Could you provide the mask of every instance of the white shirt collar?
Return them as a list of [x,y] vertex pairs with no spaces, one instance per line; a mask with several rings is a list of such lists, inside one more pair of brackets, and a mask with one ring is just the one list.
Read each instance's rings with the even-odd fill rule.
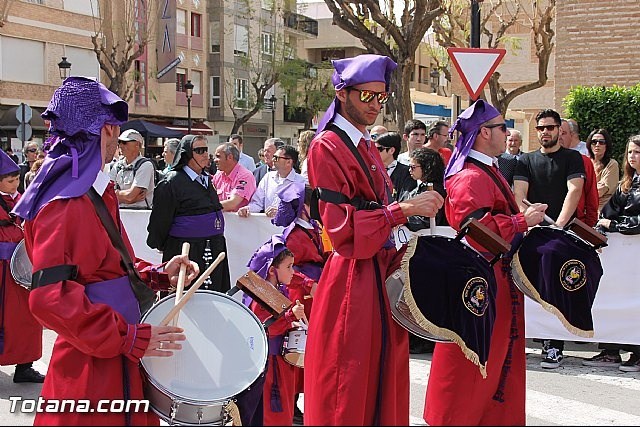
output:
[[347,133],[347,134],[356,147],[357,147],[361,139],[363,138],[367,141],[371,141],[371,137],[367,129],[364,134],[357,129],[353,124],[348,121],[342,116],[340,114],[336,114],[333,121],[334,124]]
[[9,196],[13,199],[15,199],[18,195],[20,193],[16,192],[12,194],[8,193],[7,193],[0,191],[0,195],[5,196]]
[[497,159],[494,157],[492,157],[480,152],[473,149],[472,148],[469,152],[468,157],[474,158],[475,159],[489,166],[497,166]]
[[302,227],[306,229],[312,229],[314,228],[312,224],[309,222],[299,217],[297,218],[296,218],[294,222]]
[[194,181],[201,175],[197,174],[193,169],[192,170],[189,166],[185,165],[184,164],[183,169],[192,180],[193,181]]
[[100,196],[102,196],[108,185],[110,181],[109,175],[104,172],[102,171],[103,170],[99,171],[94,182],[92,186]]

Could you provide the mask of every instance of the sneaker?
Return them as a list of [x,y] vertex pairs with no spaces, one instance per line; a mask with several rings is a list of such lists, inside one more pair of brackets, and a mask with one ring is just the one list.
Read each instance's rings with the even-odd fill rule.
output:
[[548,350],[549,349],[551,345],[551,341],[549,340],[543,340],[542,343],[542,349],[541,354],[543,358],[546,357]]
[[619,366],[619,370],[623,371],[624,372],[640,372],[640,357],[634,353],[632,353],[628,361],[627,361],[623,363]]
[[31,367],[18,371],[14,373],[13,382],[16,383],[24,383],[28,382],[33,383],[43,383],[45,378],[46,377],[35,370]]
[[581,363],[585,366],[596,367],[618,367],[622,362],[621,358],[619,354],[612,354],[604,350],[599,354],[588,359],[584,359]]
[[562,350],[557,349],[552,347],[547,350],[547,354],[545,358],[541,362],[541,368],[553,369],[558,368],[561,364],[563,360],[563,355]]

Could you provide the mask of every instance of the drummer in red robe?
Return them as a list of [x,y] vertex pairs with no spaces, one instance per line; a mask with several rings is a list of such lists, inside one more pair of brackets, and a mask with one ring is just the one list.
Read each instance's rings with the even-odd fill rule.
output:
[[323,117],[309,151],[308,166],[310,183],[319,197],[317,210],[334,249],[324,267],[314,298],[305,356],[305,425],[409,425],[409,361],[407,332],[392,319],[388,298],[383,287],[385,279],[399,267],[403,251],[397,251],[392,238],[392,229],[407,222],[407,217],[413,215],[434,216],[444,201],[437,192],[428,191],[401,203],[391,201],[392,185],[379,154],[366,128],[374,123],[383,105],[390,97],[389,82],[396,65],[389,57],[375,55],[361,55],[356,57],[332,61],[335,70],[332,79],[337,95]]
[[9,214],[21,196],[17,190],[20,180],[20,168],[4,151],[0,150],[0,257],[2,268],[2,278],[0,284],[0,365],[16,364],[13,381],[17,383],[31,382],[36,383],[43,383],[45,376],[33,369],[32,363],[42,356],[42,327],[32,315],[28,305],[29,291],[15,282],[10,272],[10,260],[18,244],[23,238],[23,232],[20,222],[20,218]]
[[[424,419],[430,425],[525,425],[525,376],[526,368],[523,294],[517,291],[510,274],[510,254],[494,266],[498,288],[495,302],[496,312],[487,366],[487,376],[484,380],[476,365],[466,358],[455,343],[436,343],[427,389]],[[478,100],[460,115],[450,132],[457,130],[461,135],[445,174],[447,195],[445,202],[446,218],[456,231],[470,218],[475,218],[512,245],[512,251],[516,246],[516,242],[529,227],[542,222],[546,205],[537,203],[520,213],[509,185],[497,168],[497,156],[505,151],[507,126],[500,112],[482,100]],[[481,253],[489,252],[471,239],[466,240]]]
[[13,211],[25,220],[25,242],[34,270],[29,302],[33,315],[40,323],[58,334],[41,394],[43,399],[89,399],[93,412],[37,412],[34,423],[38,425],[159,425],[159,418],[152,411],[135,410],[135,405],[127,412],[98,412],[97,404],[100,399],[123,400],[144,399],[142,374],[139,365],[142,356],[168,357],[181,348],[180,341],[185,339],[181,328],[140,324],[140,305],[135,295],[141,295],[139,284],[134,295],[132,283],[124,268],[120,252],[113,245],[88,194],[92,193],[105,204],[107,213],[120,231],[124,248],[134,260],[143,281],[160,289],[176,282],[180,266],[186,263],[189,283],[199,271],[197,265],[184,257],[175,257],[163,266],[153,266],[135,258],[132,247],[120,220],[114,186],[102,169],[115,153],[121,124],[127,120],[128,105],[100,83],[83,77],[70,77],[56,90],[42,118],[50,120],[51,147],[39,172]]

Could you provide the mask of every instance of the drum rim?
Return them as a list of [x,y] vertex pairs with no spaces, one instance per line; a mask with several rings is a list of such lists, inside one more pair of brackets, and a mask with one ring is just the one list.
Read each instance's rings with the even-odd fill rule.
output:
[[[179,400],[183,403],[195,404],[196,405],[204,403],[209,404],[223,404],[231,400],[236,396],[244,391],[254,383],[266,370],[268,359],[268,338],[263,324],[255,314],[247,307],[227,294],[215,291],[199,289],[194,294],[211,294],[222,297],[233,302],[251,315],[252,319],[257,323],[263,332],[262,336],[264,345],[264,366],[261,367],[256,377],[246,385],[237,393],[231,396],[220,399],[220,398],[208,400],[196,400],[176,394],[168,389],[151,376],[145,364],[144,357],[139,360],[144,374],[148,381],[161,392],[163,392],[174,400]],[[145,321],[156,306],[167,300],[175,300],[175,292],[161,299],[157,302],[145,313],[140,322],[145,324]]]
[[33,269],[33,266],[30,260],[26,251],[25,242],[24,237],[17,245],[13,252],[9,261],[9,269],[12,277],[15,282],[19,285],[29,290],[31,289],[31,280],[27,283],[20,280],[14,274],[14,266],[17,261],[17,252],[23,252],[30,263]]

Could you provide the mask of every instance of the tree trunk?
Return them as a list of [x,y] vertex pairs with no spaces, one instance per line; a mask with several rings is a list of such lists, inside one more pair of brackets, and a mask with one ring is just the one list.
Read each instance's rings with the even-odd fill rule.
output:
[[398,129],[402,130],[407,120],[412,119],[413,117],[413,110],[410,95],[410,83],[412,68],[411,59],[403,58],[398,57],[398,67],[396,71],[398,77],[396,91],[397,100],[396,104],[397,110],[397,123]]

